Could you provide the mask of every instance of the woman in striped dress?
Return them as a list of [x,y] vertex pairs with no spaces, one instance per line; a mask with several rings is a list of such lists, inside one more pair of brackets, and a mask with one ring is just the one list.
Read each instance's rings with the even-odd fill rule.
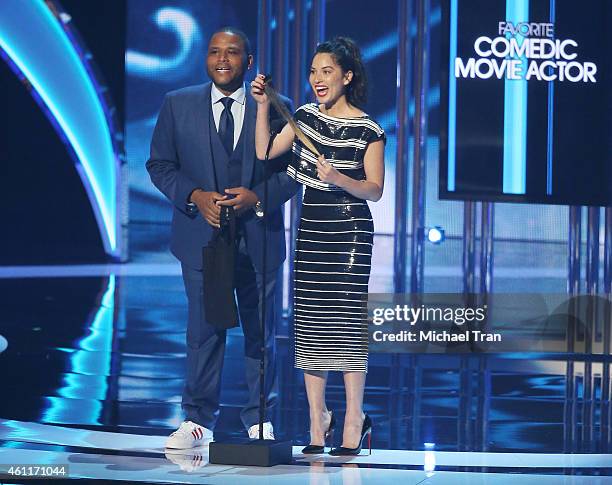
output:
[[[359,108],[365,104],[366,79],[359,49],[350,39],[339,37],[319,45],[312,59],[309,80],[318,103],[301,106],[294,115],[298,125],[322,155],[318,157],[297,139],[288,124],[274,140],[270,155],[271,159],[291,149],[295,156],[287,170],[288,174],[306,187],[303,202],[295,259],[295,359],[297,368],[303,369],[310,410],[310,445],[303,449],[305,453],[320,453],[324,451],[325,439],[335,420],[325,403],[325,388],[328,371],[343,371],[347,402],[342,445],[329,453],[336,455],[359,453],[366,435],[371,434],[371,420],[362,410],[363,396],[368,355],[367,298],[373,240],[373,220],[366,200],[377,201],[382,197],[384,174],[384,130]],[[257,157],[263,158],[269,141],[268,100],[263,91],[265,78],[260,74],[252,83],[252,93],[258,104],[256,131]]]

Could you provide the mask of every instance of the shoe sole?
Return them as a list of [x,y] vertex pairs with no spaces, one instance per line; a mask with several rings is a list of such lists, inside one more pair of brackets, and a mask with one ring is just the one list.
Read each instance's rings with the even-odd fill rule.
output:
[[182,447],[176,446],[171,446],[165,445],[165,449],[170,449],[185,450],[197,448],[207,446],[212,442],[215,440],[211,440],[199,444],[195,444],[191,446]]

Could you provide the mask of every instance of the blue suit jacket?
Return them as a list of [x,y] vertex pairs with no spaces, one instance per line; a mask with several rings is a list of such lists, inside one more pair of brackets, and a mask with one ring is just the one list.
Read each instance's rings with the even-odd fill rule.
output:
[[[150,156],[146,166],[153,183],[173,204],[171,251],[184,264],[195,269],[202,269],[202,248],[207,245],[213,233],[213,229],[200,214],[189,209],[187,205],[190,193],[198,187],[206,191],[223,191],[224,187],[215,188],[215,183],[209,124],[211,107],[210,98],[212,83],[193,86],[168,93],[165,97],[152,138]],[[285,259],[284,222],[282,212],[283,203],[295,194],[299,185],[285,173],[286,163],[270,161],[268,185],[268,199],[265,207],[267,224],[267,272],[277,269]],[[242,163],[241,185],[254,191],[264,204],[264,162],[257,160],[255,153],[255,126],[257,105],[247,92],[242,132],[245,136]],[[255,268],[259,272],[263,272],[263,253],[264,223],[249,210],[241,216],[244,224],[247,249]],[[271,123],[278,122],[279,116],[271,110]],[[292,103],[285,99],[289,107]]]

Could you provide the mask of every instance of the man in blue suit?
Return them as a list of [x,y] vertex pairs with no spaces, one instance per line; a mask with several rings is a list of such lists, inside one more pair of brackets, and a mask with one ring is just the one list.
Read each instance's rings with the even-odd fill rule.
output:
[[[152,138],[150,157],[146,165],[153,183],[173,204],[171,251],[180,260],[188,302],[187,347],[187,374],[182,400],[185,422],[167,439],[167,448],[185,449],[210,443],[219,413],[219,397],[226,332],[208,323],[203,298],[202,250],[220,224],[220,206],[227,205],[235,210],[237,225],[236,250],[234,281],[237,306],[245,338],[246,375],[250,398],[240,415],[250,437],[258,438],[261,336],[260,327],[261,289],[266,271],[266,341],[267,363],[265,379],[268,411],[275,405],[277,389],[275,362],[275,308],[281,303],[275,300],[278,270],[285,257],[284,223],[282,215],[282,204],[294,195],[298,186],[281,170],[264,170],[264,162],[256,160],[254,138],[257,105],[246,91],[244,80],[246,71],[252,68],[253,59],[248,38],[236,28],[224,28],[214,33],[210,40],[207,55],[207,71],[212,82],[171,92],[165,97]],[[268,416],[264,426],[264,438],[274,440],[273,429]],[[263,267],[263,251],[264,229],[266,233],[266,268]],[[268,176],[268,197],[264,206],[264,179]],[[280,121],[277,113],[271,115],[271,125]]]

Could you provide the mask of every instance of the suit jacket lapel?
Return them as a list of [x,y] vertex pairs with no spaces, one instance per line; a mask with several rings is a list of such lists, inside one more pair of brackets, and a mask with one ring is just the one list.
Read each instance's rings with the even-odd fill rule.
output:
[[255,160],[255,128],[257,109],[256,103],[247,93],[245,99],[245,111],[242,130],[244,137],[241,182],[242,186],[249,188],[252,180]]
[[211,109],[211,85],[210,81],[203,86],[200,94],[197,99],[197,105],[195,111],[195,123],[197,132],[200,138],[201,151],[202,155],[202,165],[204,173],[204,179],[208,190],[217,190],[215,180],[215,176],[213,164],[213,158],[211,150],[211,138],[209,120]]

